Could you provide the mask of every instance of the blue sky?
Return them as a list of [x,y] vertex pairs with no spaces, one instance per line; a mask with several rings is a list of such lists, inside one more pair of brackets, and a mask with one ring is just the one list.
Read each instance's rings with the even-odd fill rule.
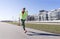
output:
[[14,20],[18,19],[19,13],[22,9],[23,7],[27,8],[25,9],[28,10],[28,14],[38,14],[39,12],[39,10],[44,10],[42,9],[47,10],[49,10],[47,11],[54,9],[60,8],[60,0],[0,0],[0,20]]

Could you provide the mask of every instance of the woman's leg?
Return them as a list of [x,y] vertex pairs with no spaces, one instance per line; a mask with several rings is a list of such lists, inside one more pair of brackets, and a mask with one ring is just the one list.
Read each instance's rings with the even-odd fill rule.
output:
[[25,31],[25,20],[21,19],[23,28]]
[[25,20],[21,19],[23,28],[25,33],[28,31],[25,29]]

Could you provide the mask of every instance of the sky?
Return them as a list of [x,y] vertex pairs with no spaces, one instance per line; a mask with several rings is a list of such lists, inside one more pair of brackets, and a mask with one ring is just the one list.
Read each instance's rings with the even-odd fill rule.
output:
[[25,7],[27,11],[28,9],[28,13],[29,15],[34,14],[38,14],[39,12],[39,10],[45,10],[49,11],[53,9],[57,9],[60,8],[60,0],[0,0],[0,20],[17,20],[19,16],[19,14],[23,7],[24,8]]

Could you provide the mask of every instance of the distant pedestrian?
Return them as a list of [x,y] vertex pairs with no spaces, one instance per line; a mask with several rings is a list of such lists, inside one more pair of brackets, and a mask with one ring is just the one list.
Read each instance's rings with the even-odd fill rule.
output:
[[26,8],[23,8],[20,14],[20,17],[22,24],[24,32],[26,33],[27,31],[25,28],[25,21],[28,15],[27,10],[26,12]]

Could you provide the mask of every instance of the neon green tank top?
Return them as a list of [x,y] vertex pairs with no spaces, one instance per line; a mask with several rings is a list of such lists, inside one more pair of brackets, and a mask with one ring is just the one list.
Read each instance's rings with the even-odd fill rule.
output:
[[26,10],[22,16],[22,13],[20,13],[20,19],[26,20],[24,19],[26,19],[28,14],[27,14]]

